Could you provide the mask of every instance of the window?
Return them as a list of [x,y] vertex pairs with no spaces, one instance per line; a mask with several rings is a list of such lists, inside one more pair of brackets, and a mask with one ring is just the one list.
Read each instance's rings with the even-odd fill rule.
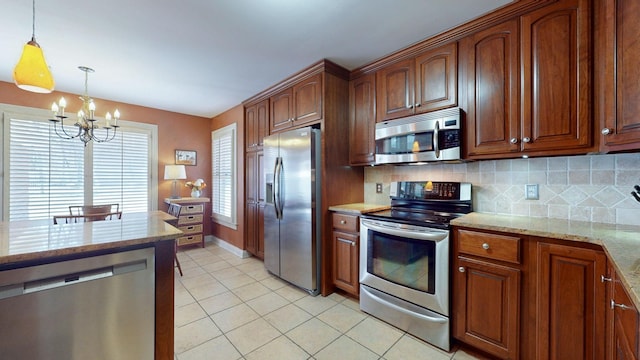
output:
[[148,211],[157,207],[157,168],[153,165],[157,158],[157,126],[123,121],[115,139],[105,143],[89,142],[85,148],[84,143],[78,139],[67,140],[57,137],[47,119],[50,113],[41,114],[41,110],[3,105],[2,108],[9,107],[16,112],[3,112],[4,136],[1,140],[6,151],[3,157],[3,219],[11,221],[22,220],[51,219],[52,215],[68,213],[68,206],[74,204],[90,204],[119,203],[122,212]]
[[236,205],[236,150],[236,124],[232,124],[212,132],[212,217],[219,223],[228,227],[235,229],[237,228]]

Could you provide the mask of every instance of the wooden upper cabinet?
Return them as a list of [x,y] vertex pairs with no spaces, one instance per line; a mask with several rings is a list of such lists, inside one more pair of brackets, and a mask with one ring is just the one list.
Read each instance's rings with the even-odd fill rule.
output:
[[322,95],[322,74],[317,74],[303,80],[296,84],[272,96],[271,97],[271,115],[270,128],[271,132],[275,132],[291,128],[322,119],[323,96]]
[[415,113],[426,112],[452,107],[457,105],[457,43],[452,43],[427,52],[417,57],[415,63],[416,76],[415,89]]
[[263,144],[263,140],[268,134],[269,113],[268,109],[270,104],[268,100],[261,101],[263,102],[246,107],[245,112],[245,146],[247,151],[259,150]]
[[292,127],[293,117],[293,88],[288,88],[270,97],[271,114],[270,121],[270,132],[272,133]]
[[457,105],[457,43],[451,43],[424,53],[416,57],[398,62],[385,67],[376,73],[376,98],[377,122],[385,121],[410,115],[416,113],[432,111]]
[[590,105],[591,105],[591,0],[564,0],[524,15],[521,19],[522,85],[522,146],[523,151],[532,151],[586,148],[593,145],[593,129]]
[[466,71],[467,99],[466,149],[469,156],[488,154],[500,154],[520,151],[518,139],[520,133],[519,98],[519,34],[518,30],[519,22],[515,19],[488,29],[465,38],[460,41],[460,65]]
[[640,21],[640,3],[636,0],[604,0],[596,2],[599,6],[597,10],[599,31],[596,39],[598,52],[597,57],[598,63],[596,69],[598,103],[600,107],[597,113],[602,138],[601,143],[601,151],[628,150],[640,149],[640,92],[640,67],[637,62],[640,57]]
[[375,74],[371,73],[350,81],[349,98],[350,109],[349,122],[349,137],[350,151],[349,153],[350,165],[367,165],[375,163]]

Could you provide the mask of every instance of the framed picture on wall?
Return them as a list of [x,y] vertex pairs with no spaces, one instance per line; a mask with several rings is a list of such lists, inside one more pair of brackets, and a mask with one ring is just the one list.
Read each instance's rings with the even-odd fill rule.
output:
[[197,155],[196,151],[188,150],[175,150],[175,164],[180,165],[186,165],[195,166],[197,163]]

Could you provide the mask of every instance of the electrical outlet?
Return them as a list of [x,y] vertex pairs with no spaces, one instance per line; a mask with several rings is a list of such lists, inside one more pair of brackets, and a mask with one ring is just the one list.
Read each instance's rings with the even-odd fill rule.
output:
[[538,200],[539,198],[539,189],[538,184],[529,184],[525,185],[525,199],[530,200]]
[[376,193],[382,193],[383,191],[383,184],[381,183],[376,183]]

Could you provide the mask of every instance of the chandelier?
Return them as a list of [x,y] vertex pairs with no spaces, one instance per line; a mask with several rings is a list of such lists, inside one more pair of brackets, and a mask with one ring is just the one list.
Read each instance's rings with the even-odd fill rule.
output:
[[[89,141],[102,142],[107,142],[114,139],[119,126],[117,123],[121,113],[116,109],[113,116],[108,112],[105,117],[105,124],[101,127],[98,120],[94,119],[94,115],[96,108],[94,101],[88,94],[88,74],[95,71],[91,68],[79,65],[79,69],[85,73],[85,90],[84,95],[79,97],[83,103],[82,107],[77,114],[77,121],[73,126],[79,127],[76,134],[69,134],[65,128],[64,120],[68,118],[65,114],[66,101],[63,96],[58,103],[53,102],[51,109],[54,113],[55,119],[48,119],[53,123],[55,133],[60,137],[64,139],[71,139],[78,138],[83,141],[85,148]],[[105,133],[103,137],[98,137],[95,132],[96,129],[102,129]]]

